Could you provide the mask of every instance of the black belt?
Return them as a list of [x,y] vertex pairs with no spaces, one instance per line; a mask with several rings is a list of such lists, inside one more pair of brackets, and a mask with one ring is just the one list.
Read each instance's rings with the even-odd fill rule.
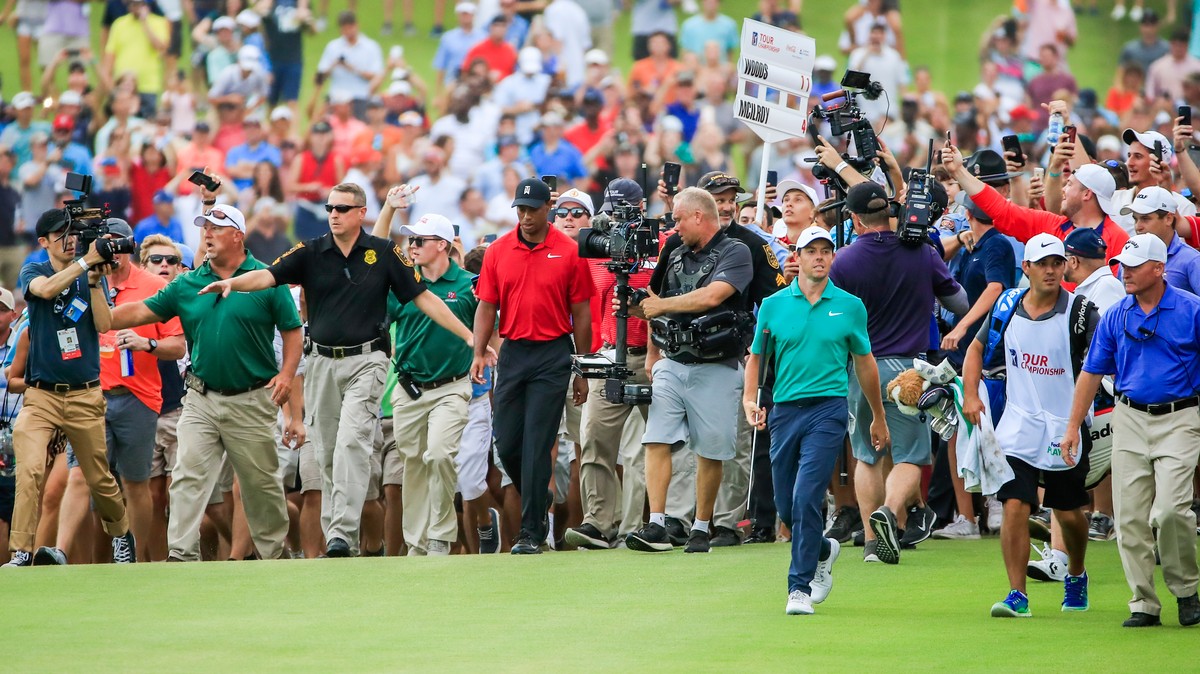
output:
[[[628,346],[626,350],[628,355],[643,355],[647,353],[647,346]],[[605,350],[614,349],[615,351],[616,346],[605,342],[602,347]]]
[[329,358],[340,359],[346,357],[368,354],[377,351],[385,351],[387,347],[386,341],[380,338],[367,343],[353,346],[325,346],[314,342],[313,347],[317,354]]
[[834,400],[845,399],[844,397],[834,396],[818,396],[814,397],[799,398],[794,400],[779,402],[775,402],[775,406],[784,406],[800,408],[804,408],[816,406]]
[[130,389],[124,386],[117,386],[110,389],[104,391],[105,394],[111,396],[119,396],[128,395],[132,393]]
[[40,390],[58,393],[64,393],[95,388],[100,386],[100,382],[98,379],[80,384],[48,383],[39,381],[29,381],[26,385]]
[[1200,405],[1200,396],[1195,396],[1170,402],[1157,404],[1146,404],[1137,402],[1132,400],[1123,394],[1118,394],[1116,399],[1120,402],[1135,410],[1143,412],[1155,416],[1163,415],[1190,408]]
[[246,393],[263,388],[268,384],[270,380],[261,380],[253,384],[248,387],[235,389],[219,389],[209,385],[194,374],[190,370],[185,373],[185,387],[201,394],[206,394],[210,392],[219,394],[225,396],[232,396]]
[[423,382],[413,381],[413,384],[418,388],[424,390],[432,390],[440,387],[463,379],[467,377],[469,373],[464,373],[459,375],[445,378],[429,382]]

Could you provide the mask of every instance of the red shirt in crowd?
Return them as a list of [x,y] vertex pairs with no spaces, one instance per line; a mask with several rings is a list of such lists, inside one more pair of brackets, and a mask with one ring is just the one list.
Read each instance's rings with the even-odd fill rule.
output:
[[[597,259],[587,260],[595,292],[591,300],[592,330],[593,339],[591,352],[599,352],[605,344],[616,345],[616,328],[617,322],[612,303],[615,294],[616,276],[606,268],[607,260]],[[648,326],[647,321],[631,317],[628,322],[627,347],[642,348],[646,347],[648,336]],[[631,276],[629,282],[631,288],[644,288],[648,286],[652,275],[652,268],[644,268]]]
[[131,206],[131,217],[130,222],[135,225],[143,219],[154,213],[153,202],[153,196],[165,187],[172,177],[167,168],[164,166],[153,172],[146,169],[140,161],[135,161],[130,168]]
[[[100,334],[100,372],[101,388],[106,392],[118,387],[125,387],[144,404],[157,413],[162,410],[162,382],[158,366],[158,359],[153,353],[142,351],[133,351],[133,371],[131,376],[122,376],[121,361],[122,356],[116,346],[116,330]],[[118,305],[141,301],[150,297],[167,285],[162,277],[148,272],[136,265],[130,265],[130,276],[122,284],[113,286],[116,293],[113,301]],[[178,316],[167,321],[140,326],[132,329],[140,336],[157,340],[184,334]]]
[[544,241],[531,248],[520,238],[516,229],[500,237],[487,249],[475,294],[478,300],[498,306],[500,322],[499,330],[501,338],[537,341],[550,341],[573,332],[571,306],[589,300],[593,295],[593,284],[586,261],[578,256],[578,243],[551,226]]
[[490,39],[485,39],[477,44],[468,51],[461,66],[462,71],[466,72],[472,63],[477,59],[482,60],[487,64],[489,72],[493,73],[493,81],[498,81],[512,74],[515,70],[517,59],[517,51],[506,41],[495,43]]

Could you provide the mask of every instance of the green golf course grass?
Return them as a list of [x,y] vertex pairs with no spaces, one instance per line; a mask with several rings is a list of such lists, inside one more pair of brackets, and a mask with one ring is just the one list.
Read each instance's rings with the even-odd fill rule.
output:
[[0,632],[4,637],[0,670],[14,672],[55,671],[252,671],[754,671],[839,671],[932,672],[1061,670],[1157,672],[1195,670],[1199,631],[1178,628],[1175,602],[1161,585],[1164,627],[1140,630],[1122,629],[1129,595],[1113,542],[1092,544],[1089,553],[1091,610],[1083,613],[1061,613],[1062,584],[1030,583],[1032,619],[992,619],[987,612],[1008,591],[996,538],[975,541],[929,541],[903,554],[900,566],[862,563],[861,548],[846,547],[834,569],[835,586],[814,616],[785,616],[788,544],[721,549],[707,555],[642,554],[626,551],[549,553],[534,557],[493,556],[85,566],[6,570],[0,574]]

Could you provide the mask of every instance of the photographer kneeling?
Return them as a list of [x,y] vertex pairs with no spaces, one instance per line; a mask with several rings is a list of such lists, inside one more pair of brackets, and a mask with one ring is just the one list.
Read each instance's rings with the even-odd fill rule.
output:
[[709,552],[708,528],[722,474],[722,462],[734,459],[741,384],[740,362],[747,343],[740,331],[745,329],[747,338],[753,326],[744,295],[754,275],[749,247],[729,237],[720,229],[716,201],[706,190],[688,187],[675,197],[672,215],[683,244],[660,262],[668,267],[662,296],[651,295],[639,303],[640,313],[651,320],[652,333],[646,363],[655,387],[643,442],[646,448],[646,483],[651,515],[649,523],[626,538],[627,548],[642,551],[666,551],[672,548],[665,527],[665,504],[671,471],[671,453],[688,443],[698,456],[696,488],[696,516],[685,552]]
[[47,465],[47,448],[56,430],[64,433],[80,464],[106,533],[111,536],[114,562],[131,564],[136,559],[134,538],[130,532],[124,499],[108,464],[105,425],[106,404],[100,388],[99,334],[110,330],[111,314],[104,277],[106,264],[118,250],[110,239],[97,239],[80,258],[75,258],[79,235],[66,210],[54,209],[44,212],[35,226],[39,244],[48,252],[49,261],[26,264],[19,275],[28,305],[30,346],[25,375],[29,388],[14,427],[13,441],[17,462],[15,503],[9,545],[14,557],[6,566],[30,566],[40,512],[41,493]]

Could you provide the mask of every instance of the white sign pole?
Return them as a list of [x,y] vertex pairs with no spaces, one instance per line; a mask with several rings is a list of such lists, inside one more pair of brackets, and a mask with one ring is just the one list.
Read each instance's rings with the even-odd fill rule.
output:
[[767,184],[767,175],[771,154],[772,142],[764,142],[760,165],[760,171],[756,209],[756,223],[762,230],[766,231],[763,226],[765,222],[765,199]]

